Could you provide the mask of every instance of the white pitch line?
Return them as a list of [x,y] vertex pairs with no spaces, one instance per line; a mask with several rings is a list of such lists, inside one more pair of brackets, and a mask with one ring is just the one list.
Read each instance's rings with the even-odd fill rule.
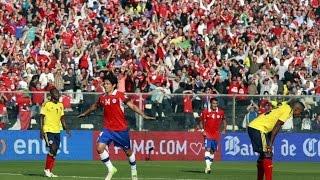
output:
[[[78,176],[58,176],[58,178],[67,178],[84,179],[104,179],[104,177],[94,177]],[[176,180],[203,180],[201,179],[180,179],[182,178],[178,179],[164,178],[140,178],[138,179],[147,180],[169,180],[167,179]],[[25,174],[15,173],[7,173],[4,172],[0,173],[0,175],[19,176],[26,176]],[[119,180],[129,180],[132,178],[114,178],[112,179]]]

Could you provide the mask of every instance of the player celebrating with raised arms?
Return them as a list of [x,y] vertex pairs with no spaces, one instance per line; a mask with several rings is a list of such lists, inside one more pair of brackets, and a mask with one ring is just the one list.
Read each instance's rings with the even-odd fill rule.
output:
[[47,147],[49,147],[49,151],[47,156],[46,159],[46,163],[44,173],[45,171],[45,176],[50,177],[58,177],[52,173],[52,170],[54,166],[55,158],[57,154],[60,144],[60,132],[62,128],[63,127],[66,131],[68,135],[70,135],[70,131],[67,127],[64,117],[64,109],[63,105],[60,101],[59,103],[60,94],[58,90],[54,88],[50,90],[50,96],[51,100],[47,102],[43,103],[40,113],[41,114],[40,119],[41,127],[40,134],[40,138],[45,140]]
[[225,117],[224,112],[221,108],[218,107],[218,102],[216,98],[211,98],[210,100],[210,104],[211,104],[209,108],[202,111],[200,117],[200,121],[201,119],[200,125],[201,131],[202,131],[205,138],[205,160],[206,166],[205,171],[206,175],[211,173],[211,165],[213,161],[214,157],[214,154],[217,149],[218,145],[218,141],[220,138],[221,125],[223,124],[223,128],[222,132],[224,135],[227,124]]
[[104,114],[103,129],[98,138],[96,148],[97,151],[100,156],[101,160],[107,167],[108,173],[105,179],[110,180],[117,170],[112,164],[110,160],[108,152],[106,150],[106,146],[113,142],[114,145],[123,149],[129,160],[129,164],[131,165],[131,172],[132,180],[138,180],[137,175],[135,155],[130,148],[130,141],[129,134],[128,125],[127,121],[125,117],[123,104],[125,104],[131,109],[135,112],[139,114],[145,119],[155,119],[154,117],[150,117],[144,114],[130,99],[126,97],[124,93],[117,91],[117,86],[118,82],[117,77],[111,73],[107,73],[104,78],[104,83],[105,93],[100,96],[96,103],[95,103],[87,110],[83,113],[77,117],[83,117],[100,107],[104,109]]
[[285,122],[293,116],[295,117],[300,116],[304,109],[305,108],[303,103],[297,100],[292,100],[288,102],[282,102],[282,104],[276,108],[259,116],[250,123],[248,127],[248,133],[252,143],[253,149],[256,152],[260,155],[257,161],[257,168],[258,172],[257,177],[258,180],[263,180],[265,175],[265,180],[272,180],[272,158],[273,154],[272,152],[272,148],[275,138],[281,127]]

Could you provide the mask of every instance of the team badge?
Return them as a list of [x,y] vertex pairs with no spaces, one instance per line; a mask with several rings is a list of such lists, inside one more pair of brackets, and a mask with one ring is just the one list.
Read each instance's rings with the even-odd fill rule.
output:
[[117,101],[118,100],[114,99],[113,98],[112,103],[116,103]]

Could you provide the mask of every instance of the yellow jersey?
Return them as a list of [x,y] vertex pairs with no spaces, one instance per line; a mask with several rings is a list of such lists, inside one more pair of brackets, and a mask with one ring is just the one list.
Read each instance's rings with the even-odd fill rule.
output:
[[284,101],[281,105],[276,108],[275,108],[268,112],[260,115],[255,119],[251,122],[250,121],[249,127],[256,129],[264,133],[268,133],[271,132],[275,125],[278,120],[283,121],[281,122],[286,122],[289,118],[293,116],[292,108],[285,102]]
[[40,114],[44,115],[44,121],[43,130],[44,132],[59,133],[63,129],[62,127],[61,118],[64,114],[64,109],[63,104],[59,102],[56,105],[54,102],[48,101],[43,104],[40,111]]

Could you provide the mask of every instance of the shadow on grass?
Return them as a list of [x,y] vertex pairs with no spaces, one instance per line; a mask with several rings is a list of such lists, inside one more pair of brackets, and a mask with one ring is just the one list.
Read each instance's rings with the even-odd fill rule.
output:
[[35,177],[41,177],[45,178],[46,177],[42,174],[29,173],[25,173],[22,175],[26,176]]
[[196,170],[181,170],[181,172],[190,173],[195,173],[200,174],[198,173],[204,174],[204,171]]

